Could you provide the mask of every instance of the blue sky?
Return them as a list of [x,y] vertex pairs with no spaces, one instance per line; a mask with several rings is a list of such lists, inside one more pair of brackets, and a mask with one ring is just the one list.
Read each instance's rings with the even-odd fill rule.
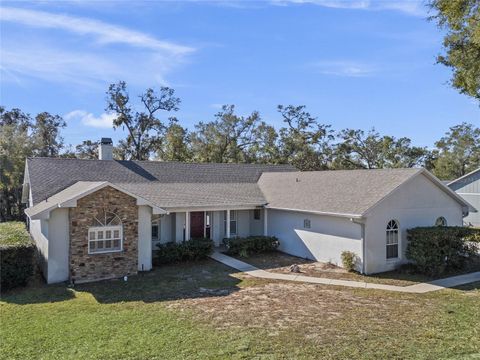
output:
[[283,124],[275,108],[279,104],[302,104],[323,123],[331,124],[334,129],[374,127],[383,134],[411,137],[416,145],[430,146],[452,126],[464,121],[479,124],[480,108],[470,98],[460,95],[446,84],[450,76],[450,70],[435,64],[435,57],[441,50],[442,34],[435,24],[426,20],[428,13],[423,3],[418,1],[395,1],[279,0],[262,2],[244,1],[198,1],[176,2],[144,1],[80,1],[2,2],[0,14],[1,26],[1,103],[8,108],[18,107],[32,114],[46,111],[64,116],[68,125],[62,134],[66,142],[75,145],[83,140],[111,136],[115,141],[124,137],[124,132],[111,129],[112,114],[105,114],[105,92],[109,84],[122,79],[128,82],[132,98],[148,87],[171,86],[182,100],[181,109],[176,115],[184,126],[191,128],[197,121],[211,121],[221,104],[235,104],[240,115],[259,110],[264,120],[279,127]]

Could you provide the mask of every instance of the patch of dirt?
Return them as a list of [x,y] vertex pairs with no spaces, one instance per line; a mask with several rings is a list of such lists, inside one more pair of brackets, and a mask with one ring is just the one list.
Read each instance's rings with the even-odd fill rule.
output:
[[353,272],[349,272],[333,263],[317,262],[310,260],[293,256],[277,251],[268,253],[252,255],[246,258],[236,256],[236,258],[242,261],[264,270],[275,273],[281,273],[288,274],[294,272],[306,276],[336,279],[387,284],[391,285],[404,286],[412,285],[419,282],[400,278],[392,272],[392,278],[385,276],[367,276]]
[[[399,312],[408,311],[412,312],[414,298],[400,298],[385,296],[358,296],[355,291],[345,290],[336,290],[318,285],[275,281],[261,285],[244,288],[224,296],[212,296],[180,300],[167,304],[169,308],[181,310],[193,310],[203,319],[207,319],[215,324],[219,328],[261,328],[267,331],[269,336],[276,336],[285,331],[298,331],[307,338],[317,338],[320,332],[324,334],[332,331],[341,336],[338,330],[343,326],[360,326],[349,324],[349,320],[353,315],[357,323],[368,317],[379,323],[383,323],[393,316],[398,316]],[[344,324],[340,326],[332,326],[332,322]]]

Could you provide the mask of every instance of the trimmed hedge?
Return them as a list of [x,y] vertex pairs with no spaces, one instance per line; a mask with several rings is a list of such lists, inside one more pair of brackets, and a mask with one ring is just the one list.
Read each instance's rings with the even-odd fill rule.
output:
[[277,249],[279,245],[279,242],[277,238],[272,236],[250,236],[242,238],[241,237],[231,238],[227,238],[223,239],[223,242],[227,248],[226,253],[230,255],[240,255],[246,257],[254,253],[259,253],[272,251]]
[[465,227],[436,227],[420,227],[407,230],[408,243],[406,253],[407,259],[411,260],[418,271],[428,275],[439,275],[450,270],[454,270],[463,269],[469,257],[478,256],[478,243],[480,243],[480,229],[469,228]]
[[158,250],[157,250],[155,255],[156,265],[179,262],[196,261],[206,259],[213,251],[214,244],[211,239],[203,238],[198,239],[194,239],[178,243],[171,242],[157,245]]
[[25,227],[25,224],[21,222],[8,222],[6,223],[0,223],[0,286],[1,290],[11,289],[20,286],[25,286],[34,272],[34,261],[35,247]]

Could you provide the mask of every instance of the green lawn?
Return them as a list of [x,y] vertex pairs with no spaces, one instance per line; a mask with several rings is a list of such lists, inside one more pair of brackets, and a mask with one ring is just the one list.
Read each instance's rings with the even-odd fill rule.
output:
[[26,288],[3,294],[0,304],[0,357],[5,359],[154,359],[257,358],[261,359],[294,358],[379,358],[399,359],[480,358],[480,282],[461,288],[420,295],[261,280],[241,276],[212,260],[193,265],[175,265],[163,267],[147,274],[128,278],[128,283],[119,280],[80,285],[71,290],[63,285],[47,286],[38,282]]

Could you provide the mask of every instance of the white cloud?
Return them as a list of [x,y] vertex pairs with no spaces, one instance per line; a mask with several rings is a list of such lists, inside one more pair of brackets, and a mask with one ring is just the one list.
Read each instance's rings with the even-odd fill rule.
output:
[[[88,87],[105,88],[106,84],[120,80],[125,80],[136,85],[149,86],[157,84],[167,85],[166,76],[176,67],[185,62],[187,56],[196,49],[194,48],[160,40],[147,34],[126,28],[91,19],[55,14],[47,12],[13,8],[1,8],[0,17],[2,23],[2,36],[0,73],[5,81],[15,81],[18,85],[23,79],[33,78]],[[34,32],[13,31],[3,24],[8,22],[17,25],[39,29]],[[107,46],[113,43],[117,46]],[[57,32],[52,34],[52,29]]]
[[50,13],[48,12],[16,8],[4,7],[0,13],[0,20],[13,22],[33,27],[63,29],[81,35],[91,35],[101,44],[116,43],[145,48],[157,51],[165,51],[174,54],[179,55],[192,52],[193,48],[176,44],[170,42],[159,40],[149,35],[123,27],[114,25],[91,19]]
[[113,128],[113,120],[118,116],[113,113],[103,113],[97,117],[93,114],[83,110],[75,110],[68,113],[63,116],[66,121],[79,121],[83,124],[87,126],[98,128]]
[[329,8],[342,9],[365,10],[380,11],[384,10],[397,11],[414,16],[427,16],[427,8],[422,0],[364,0],[287,0],[271,0],[271,3],[277,5],[300,4],[311,4]]
[[378,68],[372,65],[353,61],[345,61],[319,61],[312,64],[311,65],[316,71],[322,74],[328,75],[348,77],[366,77],[371,76],[378,72]]

